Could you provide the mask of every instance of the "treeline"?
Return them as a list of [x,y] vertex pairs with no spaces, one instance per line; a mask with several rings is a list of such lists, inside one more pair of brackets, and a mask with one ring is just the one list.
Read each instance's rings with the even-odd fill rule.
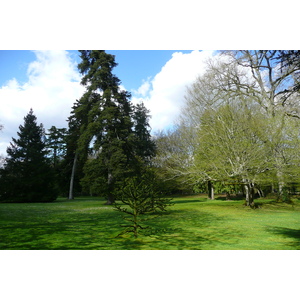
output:
[[196,191],[206,191],[212,199],[215,191],[226,193],[229,199],[231,193],[244,194],[247,205],[253,206],[255,194],[263,196],[270,192],[276,193],[278,200],[288,201],[290,192],[299,189],[300,145],[300,107],[299,103],[300,65],[300,51],[269,51],[223,51],[207,62],[206,72],[197,78],[193,84],[187,88],[185,102],[181,112],[180,120],[174,130],[162,133],[157,137],[158,153],[155,161],[164,171],[164,176],[175,182],[180,186],[184,185]]
[[7,151],[8,155],[0,174],[0,200],[5,201],[52,201],[59,195],[71,198],[84,194],[106,196],[108,205],[114,203],[116,197],[122,198],[129,191],[137,196],[136,187],[148,192],[138,197],[142,202],[144,197],[183,192],[207,192],[212,200],[216,192],[226,193],[228,198],[232,193],[244,195],[247,206],[254,206],[254,195],[264,196],[271,192],[276,193],[278,200],[288,201],[290,191],[297,191],[300,181],[299,175],[300,159],[300,108],[299,101],[300,79],[300,51],[222,51],[207,61],[206,72],[195,80],[187,89],[179,119],[173,130],[157,133],[151,136],[149,123],[150,113],[143,104],[133,105],[130,101],[131,93],[119,89],[120,81],[113,73],[113,68],[117,65],[113,56],[103,51],[80,50],[81,63],[77,66],[82,76],[81,84],[87,88],[81,98],[75,101],[68,119],[68,128],[50,128],[46,133],[42,125],[38,126],[32,110],[27,114],[18,134],[19,138],[13,140]]
[[32,109],[24,119],[24,125],[19,126],[18,139],[14,138],[7,150],[7,157],[0,172],[0,181],[1,185],[0,196],[1,201],[22,202],[42,202],[55,200],[58,195],[65,196],[71,199],[76,195],[85,194],[106,196],[108,205],[114,203],[116,194],[123,188],[126,179],[132,177],[142,178],[145,174],[152,173],[151,166],[151,160],[155,155],[156,147],[150,135],[149,112],[143,104],[133,105],[130,101],[130,93],[119,89],[120,81],[112,72],[113,68],[117,65],[113,55],[108,54],[104,51],[96,51],[85,50],[80,51],[81,63],[77,66],[82,76],[81,83],[86,89],[82,97],[74,103],[68,122],[68,128],[57,128],[53,126],[46,133],[42,125],[37,125],[36,118]]

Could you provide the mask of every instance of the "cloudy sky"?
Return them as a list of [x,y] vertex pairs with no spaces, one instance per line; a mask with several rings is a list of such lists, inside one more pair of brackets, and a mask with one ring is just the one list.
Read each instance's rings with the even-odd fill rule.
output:
[[[1,104],[0,123],[5,127],[0,134],[0,154],[4,155],[12,137],[17,137],[18,126],[23,123],[23,119],[32,107],[39,123],[43,123],[47,130],[53,125],[57,127],[67,127],[66,120],[70,114],[71,108],[76,99],[80,98],[84,91],[84,87],[80,85],[80,75],[77,69],[77,65],[80,60],[78,51],[60,51],[56,50],[44,51],[11,51],[0,50],[0,100]],[[114,71],[121,81],[124,88],[132,93],[131,101],[135,103],[143,101],[150,110],[152,117],[151,122],[152,132],[172,126],[178,115],[180,108],[183,103],[186,86],[190,84],[195,80],[196,76],[204,71],[206,59],[213,55],[213,51],[187,51],[153,50],[149,51],[141,50],[116,50],[107,52],[113,54],[118,64]]]

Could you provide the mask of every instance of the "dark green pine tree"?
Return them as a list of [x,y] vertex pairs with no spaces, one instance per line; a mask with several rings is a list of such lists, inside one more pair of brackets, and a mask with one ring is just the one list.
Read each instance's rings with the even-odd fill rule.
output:
[[84,169],[84,176],[81,181],[84,190],[92,194],[101,194],[107,197],[107,204],[114,204],[114,196],[126,178],[140,175],[155,154],[155,147],[150,135],[149,112],[143,104],[134,107],[130,101],[131,94],[119,88],[121,81],[111,72],[116,65],[114,56],[100,50],[83,50],[81,56],[82,62],[77,66],[83,77],[81,83],[86,87],[86,91],[80,99],[74,104],[69,121],[70,142],[66,152],[74,156],[69,195],[72,195],[72,187],[76,182],[76,175],[80,170],[76,171],[78,163],[85,162]]
[[156,143],[152,140],[150,132],[150,127],[149,123],[150,115],[149,116],[150,111],[145,107],[143,103],[137,104],[134,108],[133,118],[134,126],[134,137],[135,155],[139,157],[144,164],[149,165],[151,163],[151,159],[156,155]]
[[38,126],[36,122],[36,117],[31,109],[24,119],[24,125],[19,125],[18,139],[13,138],[11,143],[7,150],[8,157],[6,158],[4,168],[1,172],[1,187],[0,196],[2,201],[21,202],[47,202],[54,201],[57,197],[57,190],[55,186],[55,175],[53,170],[47,157],[47,153],[46,146],[44,141],[45,137],[44,129],[42,124]]
[[69,176],[65,174],[66,168],[65,160],[66,154],[66,146],[67,128],[57,128],[53,125],[46,134],[47,137],[46,142],[46,146],[49,152],[47,156],[50,158],[51,164],[54,170],[56,177],[57,186],[59,190],[59,195],[63,196],[67,196],[67,189],[68,183],[66,179]]
[[56,128],[56,126],[52,126],[48,131],[48,133],[46,133],[47,138],[46,141],[46,145],[48,149],[49,149],[53,167],[56,169],[60,161],[61,161],[65,154],[66,148],[66,135],[67,131],[66,128]]
[[89,158],[84,168],[85,176],[82,181],[85,188],[92,192],[101,193],[107,197],[107,204],[112,204],[114,201],[114,192],[118,183],[124,179],[131,171],[131,167],[134,161],[134,153],[132,141],[133,133],[132,129],[133,123],[131,118],[132,112],[132,107],[129,101],[130,93],[119,89],[120,81],[112,72],[113,68],[117,65],[113,56],[101,50],[80,50],[82,62],[78,66],[79,70],[83,76],[81,82],[86,88],[86,93],[82,96],[73,112],[76,118],[80,120],[80,136],[78,142],[78,153],[85,155],[88,146],[92,149],[89,154]]

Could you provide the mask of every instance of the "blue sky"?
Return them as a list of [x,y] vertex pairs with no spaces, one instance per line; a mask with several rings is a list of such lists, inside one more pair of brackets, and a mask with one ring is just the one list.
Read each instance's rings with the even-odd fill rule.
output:
[[184,50],[178,50],[174,51],[170,50],[117,50],[113,51],[111,50],[106,51],[111,54],[115,55],[118,66],[114,69],[115,73],[119,78],[124,86],[129,90],[134,89],[138,89],[142,82],[144,80],[151,76],[155,76],[161,69],[165,64],[165,63],[171,59],[174,52],[190,53],[192,51]]
[[[18,126],[23,123],[23,118],[32,107],[39,123],[44,123],[45,129],[49,129],[52,125],[59,127],[67,127],[66,120],[70,113],[73,103],[82,96],[84,89],[79,83],[81,78],[76,66],[80,62],[79,51],[47,50],[49,51],[0,50],[0,99],[1,103],[0,122],[5,127],[0,134],[0,154],[5,155],[7,147],[12,138],[17,136]],[[121,81],[121,86],[132,94],[131,102],[136,103],[143,101],[150,111],[152,116],[150,124],[153,132],[165,129],[173,126],[180,112],[180,108],[184,101],[185,90],[205,68],[204,61],[213,55],[213,51],[171,50],[107,50],[108,53],[113,54],[118,65],[113,71]]]
[[0,86],[3,86],[9,79],[16,78],[17,80],[22,82],[27,80],[26,72],[28,67],[29,63],[35,60],[35,56],[34,52],[30,51],[12,50],[0,50]]
[[[138,89],[143,80],[158,73],[166,62],[171,59],[174,52],[190,53],[192,51],[186,50],[109,50],[105,52],[115,55],[118,66],[114,69],[114,73],[118,76],[124,86],[128,87],[128,89]],[[13,78],[16,78],[20,83],[24,82],[28,79],[27,72],[28,65],[37,58],[36,57],[33,51],[15,50],[0,50],[0,65],[1,69],[0,74],[0,86],[2,86],[8,81]],[[79,53],[78,51],[72,50],[73,51],[68,51],[76,62],[80,62]]]

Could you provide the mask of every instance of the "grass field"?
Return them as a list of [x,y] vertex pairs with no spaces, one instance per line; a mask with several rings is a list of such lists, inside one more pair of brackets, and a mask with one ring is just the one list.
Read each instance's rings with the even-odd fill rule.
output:
[[147,223],[152,228],[151,232],[147,231],[136,239],[129,234],[115,238],[123,229],[120,225],[124,223],[121,213],[113,209],[113,207],[104,205],[104,200],[95,198],[79,198],[72,201],[60,199],[52,203],[17,204],[0,203],[0,249],[14,250],[31,249],[71,249],[94,250],[159,249],[232,250],[253,249],[275,250],[300,249],[300,200],[294,200],[294,205],[279,203],[266,199],[257,199],[260,209],[252,209],[243,207],[243,201],[208,200],[203,196],[196,195],[183,197],[174,197],[172,201],[174,205],[169,208],[167,212]]

